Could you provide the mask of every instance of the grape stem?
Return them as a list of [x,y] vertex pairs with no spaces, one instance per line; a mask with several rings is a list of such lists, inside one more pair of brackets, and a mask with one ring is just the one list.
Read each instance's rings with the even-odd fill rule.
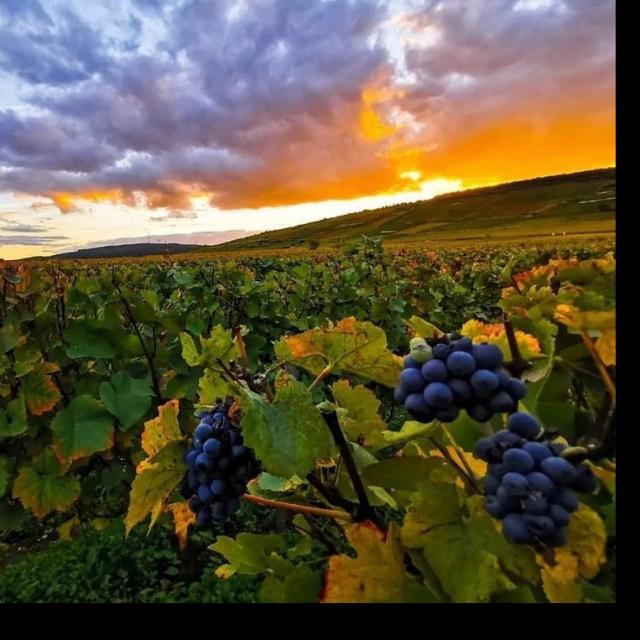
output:
[[266,498],[250,494],[245,494],[241,497],[246,501],[262,506],[293,511],[304,514],[320,516],[349,521],[353,520],[352,516],[348,513],[343,511],[326,509],[312,506],[285,502]]
[[445,459],[457,472],[463,480],[474,493],[482,493],[481,491],[474,481],[467,473],[452,457],[447,449],[435,440],[432,438],[428,438],[432,443],[440,452]]
[[239,326],[236,326],[234,330],[234,335],[235,339],[245,369],[250,370],[250,363],[246,349],[246,346]]
[[307,481],[331,504],[342,508],[352,513],[354,505],[343,497],[340,493],[337,488],[326,486],[317,476],[310,472],[306,477]]
[[513,376],[519,379],[521,378],[523,372],[531,366],[522,358],[522,357],[511,321],[505,318],[503,323],[512,358],[510,363],[505,364],[505,365]]
[[596,349],[593,341],[586,331],[582,330],[580,333],[584,344],[593,359],[604,384],[613,402],[616,400],[616,389],[607,369]]
[[369,502],[366,491],[359,474],[349,445],[340,426],[337,415],[335,411],[321,411],[323,417],[329,428],[335,443],[340,451],[342,458],[347,470],[354,490],[358,499],[359,506],[353,518],[357,521],[369,520],[379,527],[383,528]]

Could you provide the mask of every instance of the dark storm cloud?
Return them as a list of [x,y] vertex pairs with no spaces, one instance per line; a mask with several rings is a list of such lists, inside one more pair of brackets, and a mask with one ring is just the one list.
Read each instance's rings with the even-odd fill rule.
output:
[[[119,190],[127,203],[140,191],[148,205],[185,208],[192,193],[213,193],[213,203],[222,207],[240,207],[359,195],[392,187],[398,175],[385,154],[385,142],[361,135],[362,90],[368,86],[400,86],[404,92],[383,102],[378,109],[392,119],[398,111],[424,126],[399,128],[391,140],[426,150],[478,123],[478,113],[491,118],[548,96],[564,99],[563,91],[604,91],[611,85],[613,0],[572,0],[536,3],[504,0],[389,3],[371,0],[244,0],[102,1],[112,12],[110,28],[73,8],[73,2],[0,2],[0,64],[6,72],[22,80],[25,109],[0,111],[0,188],[41,195]],[[399,63],[387,41],[395,37],[405,55]],[[429,28],[438,34],[434,44],[423,46]],[[395,11],[400,30],[394,35],[388,27]]]

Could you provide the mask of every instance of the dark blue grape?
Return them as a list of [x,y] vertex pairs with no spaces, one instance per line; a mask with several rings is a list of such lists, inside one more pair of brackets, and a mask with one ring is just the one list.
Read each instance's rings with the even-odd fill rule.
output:
[[442,422],[446,423],[450,423],[455,421],[459,415],[459,410],[457,406],[453,405],[447,408],[439,409],[436,412],[436,418]]
[[197,512],[202,507],[204,503],[201,501],[197,495],[192,495],[189,499],[188,501],[188,505],[189,509],[193,512]]
[[422,393],[415,393],[409,395],[405,401],[404,406],[410,413],[426,420],[433,419],[433,410],[427,403],[424,398]]
[[185,462],[187,466],[190,470],[196,470],[196,459],[199,454],[194,450],[190,450],[185,456]]
[[556,528],[551,537],[552,544],[555,546],[563,546],[567,541],[567,527],[556,527]]
[[209,424],[204,423],[200,423],[195,431],[195,437],[199,439],[203,444],[207,439],[211,437],[213,430]]
[[468,415],[474,420],[480,422],[484,422],[489,421],[494,414],[483,404],[479,403],[475,403],[468,407],[467,410]]
[[189,487],[192,491],[196,491],[199,485],[200,484],[198,480],[197,474],[194,470],[189,470],[187,477],[187,482]]
[[220,479],[217,479],[212,481],[210,488],[211,493],[216,496],[220,496],[224,493],[225,489],[225,485],[224,481]]
[[487,465],[487,470],[489,474],[497,477],[501,477],[507,473],[507,471],[502,463],[492,463]]
[[520,544],[528,544],[534,542],[534,536],[521,514],[510,513],[502,520],[504,536],[512,542]]
[[524,499],[522,503],[523,510],[528,513],[535,515],[545,515],[547,512],[549,507],[546,499],[544,497],[533,495]]
[[231,498],[227,503],[227,508],[226,506],[227,514],[231,515],[238,511],[240,507],[240,501],[236,498]]
[[234,458],[239,458],[243,456],[246,452],[246,448],[242,445],[234,445],[232,448],[232,454]]
[[470,383],[477,396],[481,398],[488,398],[499,386],[499,382],[497,376],[492,372],[486,369],[477,369],[472,375],[470,379]]
[[578,501],[576,495],[571,489],[565,488],[560,488],[553,494],[550,499],[553,504],[556,504],[564,508],[567,512],[572,513],[578,508]]
[[550,517],[542,515],[534,515],[525,513],[523,517],[527,526],[536,537],[546,537],[552,534],[555,528],[554,524]]
[[212,496],[209,486],[205,484],[199,486],[197,491],[197,495],[201,502],[206,503],[210,501]]
[[432,351],[434,358],[441,361],[446,359],[450,351],[450,346],[444,343],[440,343],[435,346]]
[[462,406],[466,404],[472,397],[472,391],[471,387],[467,381],[457,378],[453,378],[446,382],[453,393],[454,401],[457,405]]
[[523,439],[511,432],[503,428],[494,435],[494,440],[501,450],[505,450],[509,448],[515,447],[519,447],[523,443]]
[[400,388],[408,394],[415,393],[420,393],[424,388],[425,382],[421,374],[420,370],[411,368],[412,369],[405,369],[400,376]]
[[533,440],[538,434],[540,430],[540,425],[532,416],[523,412],[516,412],[510,416],[507,422],[507,428],[514,433],[528,440]]
[[205,472],[213,468],[212,460],[204,453],[200,453],[197,457],[195,462],[197,470],[200,471]]
[[514,378],[510,378],[506,385],[503,385],[504,389],[511,397],[515,401],[521,400],[526,396],[527,392],[526,384],[522,381],[518,379]]
[[206,506],[201,508],[197,515],[196,520],[196,524],[199,526],[204,526],[210,523],[211,519],[211,510]]
[[230,466],[230,460],[228,457],[224,457],[219,459],[218,462],[218,468],[223,471],[229,468]]
[[393,394],[394,402],[398,404],[404,404],[405,401],[408,395],[401,387],[396,387]]
[[420,369],[422,365],[421,364],[416,362],[411,356],[406,356],[403,361],[404,368],[407,369]]
[[573,482],[577,479],[578,475],[573,465],[565,459],[555,456],[544,459],[540,464],[540,470],[551,478],[555,482],[561,484],[569,484]]
[[459,351],[471,353],[473,349],[473,343],[471,339],[467,337],[463,337],[452,343],[452,351]]
[[205,454],[211,458],[215,458],[220,453],[222,445],[218,439],[214,438],[210,438],[203,444],[203,450]]
[[200,452],[202,451],[202,447],[203,445],[201,441],[197,438],[195,436],[192,440],[192,446],[193,450]]
[[570,484],[570,488],[581,493],[592,493],[598,488],[598,482],[596,477],[591,469],[586,464],[582,463],[576,467],[577,478]]
[[497,369],[502,365],[503,359],[503,355],[501,349],[495,345],[487,343],[473,345],[472,353],[476,361],[478,369]]
[[552,520],[556,526],[564,527],[568,525],[570,520],[570,513],[560,505],[556,504],[551,504],[549,508],[549,516]]
[[485,494],[490,495],[495,495],[497,491],[500,486],[500,480],[494,476],[488,474],[483,481],[483,487]]
[[555,484],[547,475],[536,471],[534,471],[526,475],[526,477],[532,490],[540,493],[543,495],[549,495],[555,488]]
[[503,464],[507,470],[522,473],[526,473],[534,469],[535,465],[534,459],[524,450],[515,448],[511,448],[504,452],[503,457]]
[[479,458],[488,462],[492,462],[492,453],[494,449],[495,445],[493,437],[483,437],[478,440],[475,445],[474,450],[474,455]]
[[504,368],[500,368],[494,372],[499,380],[500,388],[505,390],[508,385],[511,378],[511,374]]
[[423,380],[423,385],[426,383],[437,382],[445,382],[449,375],[448,369],[443,361],[434,359],[427,362],[421,367],[421,373]]
[[514,401],[508,393],[504,391],[499,391],[490,397],[488,403],[489,408],[496,413],[502,413],[512,411],[515,407]]
[[530,488],[527,478],[519,472],[509,471],[502,476],[501,486],[507,495],[512,497],[519,496],[527,496]]
[[541,443],[537,442],[528,442],[523,445],[522,449],[531,455],[538,466],[544,459],[545,459],[553,455],[549,448],[545,445]]
[[427,385],[423,393],[424,400],[433,408],[441,409],[449,407],[453,402],[453,393],[447,384],[439,382],[432,382]]
[[447,357],[446,364],[447,367],[452,376],[459,377],[466,377],[472,374],[476,369],[476,362],[472,355],[464,351],[455,351]]
[[207,484],[209,477],[208,472],[198,471],[196,476],[198,481],[198,484]]
[[493,517],[497,519],[501,519],[505,517],[509,512],[509,511],[505,505],[493,495],[488,495],[485,499],[484,505],[487,512]]

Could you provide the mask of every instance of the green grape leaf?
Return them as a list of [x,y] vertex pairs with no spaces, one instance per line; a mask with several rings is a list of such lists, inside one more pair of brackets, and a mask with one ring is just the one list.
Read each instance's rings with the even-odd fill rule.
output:
[[26,336],[22,335],[20,331],[20,327],[6,322],[0,329],[0,354],[6,353],[14,349],[26,341]]
[[9,485],[9,480],[13,471],[14,464],[12,460],[5,456],[0,456],[0,498],[4,495]]
[[415,421],[406,421],[399,431],[384,430],[383,435],[387,445],[394,445],[400,443],[410,442],[419,439],[429,437],[438,427],[438,423],[434,422],[426,424]]
[[0,438],[17,436],[23,434],[28,428],[26,408],[24,398],[21,396],[10,401],[5,409],[0,411]]
[[324,370],[332,372],[356,376],[363,379],[377,382],[388,387],[396,387],[402,368],[402,359],[387,349],[387,340],[384,331],[371,323],[358,321],[354,317],[344,319],[335,324],[330,323],[324,328],[315,328],[296,335],[286,336],[275,343],[275,356],[284,361],[291,362],[316,376]]
[[306,603],[317,602],[322,585],[321,575],[311,570],[307,565],[301,565],[294,568],[289,574],[282,578],[272,575],[267,575],[261,586],[260,593],[260,600],[264,603]]
[[436,457],[426,458],[415,456],[405,456],[389,458],[377,463],[367,466],[362,472],[362,480],[367,484],[392,489],[406,491],[416,491],[419,485],[429,478],[433,470],[442,465],[442,460]]
[[273,474],[285,478],[293,476],[305,477],[314,467],[317,458],[330,458],[332,450],[329,430],[318,409],[313,403],[310,391],[302,384],[287,374],[281,372],[276,380],[276,392],[274,404],[270,404],[261,396],[248,390],[238,399],[244,413],[241,425],[246,445],[254,449],[256,455]]
[[299,487],[304,482],[302,479],[295,475],[287,479],[276,476],[266,472],[262,472],[258,477],[257,482],[260,490],[275,493],[283,493],[292,491]]
[[4,500],[0,499],[0,531],[7,532],[19,531],[23,526],[25,521],[28,517],[28,511],[23,508],[20,504],[12,504]]
[[211,406],[216,404],[217,399],[223,399],[229,395],[238,396],[242,394],[245,388],[238,383],[231,381],[224,380],[218,372],[206,368],[199,381],[198,398],[199,396],[199,404],[205,406]]
[[282,536],[275,534],[256,534],[243,532],[237,535],[235,539],[225,536],[219,536],[209,549],[220,554],[227,560],[228,564],[222,565],[216,571],[217,576],[227,579],[236,573],[253,575],[267,572],[271,567],[268,557],[275,552],[286,550],[286,544]]
[[54,511],[66,511],[80,494],[80,486],[76,478],[70,475],[65,475],[65,468],[58,460],[52,447],[47,447],[30,463],[20,468],[13,485],[13,497],[20,500],[24,506],[32,511],[39,519]]
[[58,411],[51,424],[51,429],[53,433],[53,441],[56,452],[64,461],[69,462],[108,449],[113,445],[114,429],[112,418],[101,403],[88,395],[80,395],[73,399],[67,407]]
[[110,380],[100,384],[100,398],[109,412],[119,420],[120,431],[125,431],[132,427],[143,417],[151,405],[152,392],[148,378],[139,379],[133,378],[127,371],[120,371],[112,376]]
[[26,405],[30,413],[34,415],[41,415],[51,410],[57,405],[61,398],[60,392],[51,378],[51,374],[56,372],[60,369],[52,363],[40,362],[34,366],[32,370],[21,379],[21,391],[25,399]]
[[219,325],[213,327],[208,338],[199,337],[200,345],[200,349],[197,347],[193,338],[190,334],[184,332],[180,334],[180,339],[182,347],[182,357],[189,366],[204,366],[210,368],[219,368],[218,359],[227,362],[236,358],[236,351],[234,339],[231,331]]
[[151,529],[162,512],[166,501],[183,479],[186,472],[184,457],[188,446],[181,440],[169,442],[153,456],[142,461],[137,467],[131,490],[129,507],[125,519],[125,527],[127,535],[136,524],[141,522],[151,513],[151,518],[149,529]]
[[388,445],[383,435],[386,425],[379,414],[380,402],[376,397],[374,393],[362,385],[352,387],[348,380],[340,380],[331,386],[332,394],[338,407],[345,409],[346,413],[342,412],[338,414],[340,424],[350,440],[360,442],[365,446],[375,450]]
[[111,328],[104,322],[99,320],[86,319],[82,319],[71,322],[65,332],[65,337],[69,345],[66,351],[68,358],[82,358],[105,359],[114,357],[116,353],[110,339]]

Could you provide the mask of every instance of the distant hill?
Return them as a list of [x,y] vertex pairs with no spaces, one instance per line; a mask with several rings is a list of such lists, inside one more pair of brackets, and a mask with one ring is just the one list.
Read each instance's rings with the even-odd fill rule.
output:
[[144,256],[181,253],[206,248],[202,245],[171,243],[139,243],[131,244],[115,245],[83,249],[72,252],[68,252],[55,255],[56,258],[76,259],[99,258],[138,257]]
[[563,235],[615,232],[616,200],[616,168],[602,169],[544,177],[445,194],[431,199],[358,212],[283,229],[261,233],[212,247],[213,252],[276,249],[308,245],[312,240],[323,246],[339,246],[363,235],[378,236],[393,244],[421,241],[444,242],[458,240],[515,240],[548,236],[555,234]]

